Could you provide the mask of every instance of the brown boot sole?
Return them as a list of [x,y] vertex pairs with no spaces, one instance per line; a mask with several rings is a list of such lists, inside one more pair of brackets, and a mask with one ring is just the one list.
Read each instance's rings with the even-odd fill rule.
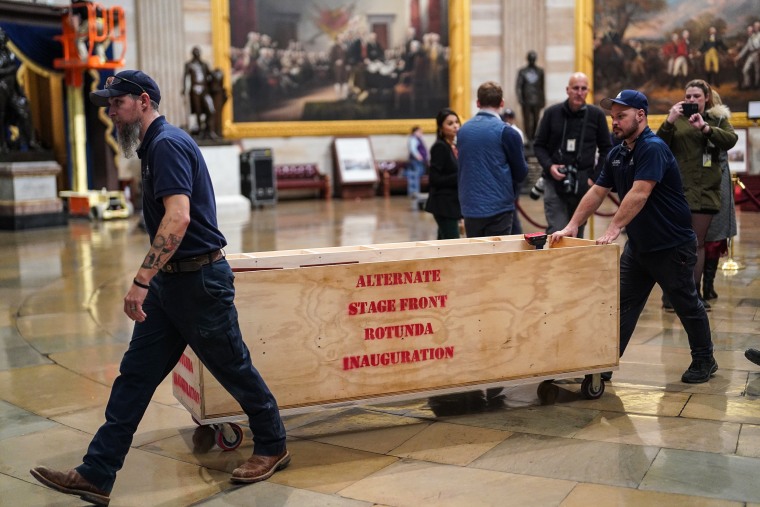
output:
[[235,483],[248,484],[263,481],[271,477],[274,473],[287,467],[291,460],[291,456],[288,452],[266,473],[259,476],[246,478],[233,476],[230,478],[230,482]]

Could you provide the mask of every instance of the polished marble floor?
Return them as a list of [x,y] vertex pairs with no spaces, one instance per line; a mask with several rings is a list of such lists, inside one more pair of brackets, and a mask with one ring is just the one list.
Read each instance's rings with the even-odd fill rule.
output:
[[[656,288],[618,371],[600,400],[583,400],[577,382],[562,383],[552,404],[538,398],[535,383],[506,387],[504,397],[485,401],[479,393],[462,393],[444,407],[425,398],[319,410],[286,417],[292,464],[266,482],[242,487],[229,484],[229,473],[252,452],[249,438],[235,451],[223,452],[208,442],[173,396],[168,381],[159,388],[140,427],[112,495],[112,506],[564,506],[612,505],[721,506],[760,505],[760,369],[742,357],[745,347],[760,347],[760,214],[739,213],[740,231],[732,253],[743,269],[719,273],[715,286],[719,295],[710,316],[719,370],[708,384],[685,385],[679,377],[690,361],[686,337],[674,315],[661,312]],[[101,223],[73,219],[67,227],[0,234],[0,504],[12,506],[83,505],[82,501],[45,489],[27,473],[36,464],[66,469],[78,464],[90,439],[102,421],[104,406],[130,335],[131,323],[121,311],[121,299],[147,249],[147,238],[133,219]],[[242,221],[221,224],[230,242],[227,252],[257,251],[435,239],[435,223],[429,214],[412,210],[405,197],[359,201],[292,200],[254,211]],[[535,222],[543,222],[539,203],[525,199],[524,205]],[[599,235],[607,219],[598,217],[593,227]]]

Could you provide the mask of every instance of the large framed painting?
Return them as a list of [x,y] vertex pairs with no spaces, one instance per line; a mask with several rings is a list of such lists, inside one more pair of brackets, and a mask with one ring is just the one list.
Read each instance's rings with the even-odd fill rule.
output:
[[470,1],[466,0],[323,0],[316,2],[297,0],[212,0],[214,54],[216,63],[225,74],[229,98],[222,111],[223,135],[233,138],[271,136],[401,134],[418,124],[430,132],[435,129],[433,118],[442,107],[451,107],[463,113],[469,106],[469,51]]
[[593,78],[594,103],[598,104],[603,97],[616,95],[622,88],[640,89],[650,101],[650,123],[657,125],[663,121],[671,105],[683,99],[685,84],[692,79],[702,79],[708,82],[732,112],[732,124],[736,127],[748,127],[751,123],[747,118],[748,102],[757,99],[760,87],[760,57],[754,47],[760,46],[760,0],[579,0],[576,39],[579,68]]
[[735,129],[735,133],[737,134],[737,141],[734,147],[727,151],[729,167],[732,172],[739,173],[743,173],[747,171],[747,129]]

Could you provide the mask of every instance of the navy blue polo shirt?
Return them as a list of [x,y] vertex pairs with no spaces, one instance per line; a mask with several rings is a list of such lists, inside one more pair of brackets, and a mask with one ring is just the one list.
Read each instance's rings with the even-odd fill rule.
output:
[[163,115],[151,122],[137,152],[141,161],[143,202],[143,212],[146,226],[152,245],[161,221],[166,212],[162,198],[173,195],[186,195],[190,200],[190,223],[179,247],[173,256],[174,259],[181,259],[215,251],[226,246],[226,239],[218,229],[214,191],[205,161],[197,145],[186,132],[168,123]]
[[619,194],[620,198],[624,199],[636,180],[648,180],[657,182],[643,208],[625,228],[632,246],[637,252],[651,252],[671,248],[697,239],[691,224],[691,213],[684,195],[680,173],[674,156],[665,142],[646,127],[637,140],[633,150],[629,150],[622,142],[610,151],[596,184],[611,189]]

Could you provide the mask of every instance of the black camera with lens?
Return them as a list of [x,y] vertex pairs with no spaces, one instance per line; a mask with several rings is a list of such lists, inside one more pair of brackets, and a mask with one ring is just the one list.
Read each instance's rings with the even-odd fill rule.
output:
[[534,185],[530,190],[529,195],[532,200],[536,200],[540,199],[544,192],[545,181],[543,177],[539,177],[536,181]]
[[558,172],[565,175],[565,177],[562,181],[562,189],[563,193],[568,194],[577,194],[579,189],[578,174],[578,170],[576,166],[569,164],[563,167],[558,169]]

